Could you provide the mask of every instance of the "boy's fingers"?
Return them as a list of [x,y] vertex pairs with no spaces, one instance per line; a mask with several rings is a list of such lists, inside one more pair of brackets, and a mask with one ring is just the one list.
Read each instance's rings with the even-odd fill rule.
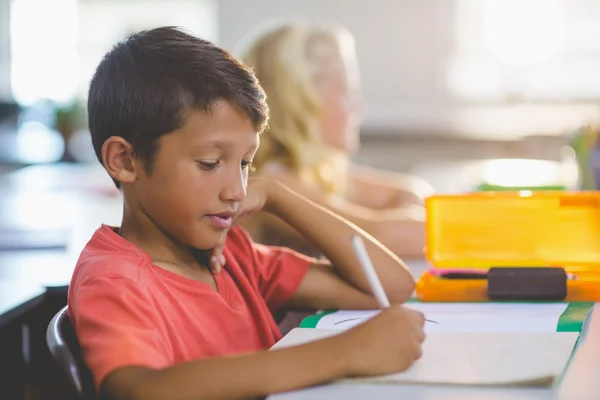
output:
[[213,273],[218,274],[220,271],[221,266],[217,256],[213,255],[210,259],[210,267]]
[[212,255],[210,259],[210,266],[212,271],[217,274],[221,271],[222,268],[225,264],[225,258],[222,252],[224,248],[224,241],[212,250]]
[[225,237],[217,246],[212,249],[212,254],[210,258],[210,269],[214,272],[212,273],[218,274],[222,269],[226,262],[224,257],[223,252],[225,245]]

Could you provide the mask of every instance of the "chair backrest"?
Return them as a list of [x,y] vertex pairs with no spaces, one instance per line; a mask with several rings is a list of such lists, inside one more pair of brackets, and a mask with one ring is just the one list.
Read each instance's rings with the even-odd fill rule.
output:
[[65,305],[53,318],[49,324],[46,334],[46,340],[50,353],[56,364],[64,374],[68,382],[71,397],[82,399],[94,398],[94,388],[91,373],[84,363],[79,344],[73,327],[67,313],[67,308]]

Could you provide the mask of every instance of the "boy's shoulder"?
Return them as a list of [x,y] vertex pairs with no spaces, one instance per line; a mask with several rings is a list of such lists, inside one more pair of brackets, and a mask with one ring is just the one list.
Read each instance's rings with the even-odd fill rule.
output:
[[[125,279],[139,283],[147,271],[152,268],[152,261],[148,254],[117,234],[115,228],[103,225],[98,228],[84,248],[77,262],[71,282],[71,287],[77,287],[87,281],[96,278]],[[249,233],[240,226],[235,226],[228,232],[224,250],[231,257],[237,260],[237,264],[243,269],[252,269],[261,268],[262,264],[267,263],[274,257],[282,253],[293,252],[289,249],[262,245],[254,242]]]
[[[95,277],[116,278],[125,278],[137,281],[145,268],[151,266],[152,262],[148,254],[117,234],[115,228],[103,225],[95,231],[95,232],[82,251],[77,263],[73,276],[72,284]],[[256,247],[249,234],[240,227],[234,227],[228,233],[226,247],[233,256],[240,259],[245,259],[253,257]]]
[[75,268],[71,282],[71,286],[77,286],[87,280],[100,277],[107,278],[122,278],[135,281],[139,281],[141,272],[146,264],[151,262],[148,255],[134,245],[118,235],[113,228],[103,224],[94,234],[82,251]]

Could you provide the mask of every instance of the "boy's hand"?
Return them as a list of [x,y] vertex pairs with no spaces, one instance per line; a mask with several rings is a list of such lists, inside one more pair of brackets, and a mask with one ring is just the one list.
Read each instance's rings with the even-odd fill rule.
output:
[[388,374],[404,371],[416,360],[421,357],[421,344],[425,338],[423,330],[425,319],[422,313],[400,306],[394,306],[383,311],[375,317],[340,335],[340,340],[345,341],[343,345],[349,353],[349,376],[368,376]]
[[219,274],[225,264],[225,258],[223,254],[222,255],[223,251],[226,240],[226,234],[223,239],[219,245],[212,249],[212,255],[210,259],[210,267],[213,274]]
[[237,224],[263,208],[267,202],[268,196],[268,185],[276,183],[264,178],[253,178],[248,181],[247,191],[245,199],[239,204],[238,212],[233,223]]
[[[238,224],[246,218],[258,211],[259,211],[265,206],[267,199],[267,190],[268,180],[264,178],[254,178],[249,180],[248,184],[246,197],[239,205],[237,214],[234,219],[234,224]],[[212,255],[210,261],[210,268],[214,274],[219,274],[225,264],[225,259],[222,253],[226,239],[226,235],[222,242],[212,250]]]

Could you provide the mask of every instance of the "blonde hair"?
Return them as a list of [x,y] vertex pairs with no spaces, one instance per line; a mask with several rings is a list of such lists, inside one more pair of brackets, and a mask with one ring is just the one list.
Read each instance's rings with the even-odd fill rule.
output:
[[346,52],[355,50],[351,34],[341,27],[334,25],[319,25],[299,22],[283,24],[263,31],[241,54],[243,61],[252,68],[265,91],[270,109],[270,124],[261,136],[261,145],[255,159],[255,166],[259,172],[267,166],[273,165],[282,166],[293,173],[305,184],[316,186],[326,193],[339,193],[345,190],[346,173],[348,158],[346,154],[325,144],[322,138],[320,125],[322,108],[317,86],[319,78],[331,65],[333,61],[345,56]]

